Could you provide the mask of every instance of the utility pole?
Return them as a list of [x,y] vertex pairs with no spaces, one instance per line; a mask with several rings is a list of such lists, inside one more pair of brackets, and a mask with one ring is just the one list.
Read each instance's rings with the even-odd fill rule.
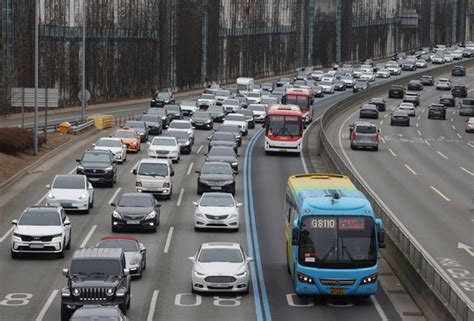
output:
[[81,66],[82,82],[82,89],[81,93],[82,97],[81,102],[81,123],[85,123],[85,111],[86,107],[85,90],[85,59],[86,53],[85,49],[86,43],[86,3],[85,5],[86,0],[82,0],[82,53],[81,58],[82,62]]
[[38,153],[38,82],[39,76],[38,78],[39,66],[39,25],[39,6],[38,1],[40,0],[35,0],[35,35],[34,68],[34,87],[35,85],[34,92],[34,126],[33,130],[34,138],[33,137],[34,143],[33,150],[35,155],[39,154]]

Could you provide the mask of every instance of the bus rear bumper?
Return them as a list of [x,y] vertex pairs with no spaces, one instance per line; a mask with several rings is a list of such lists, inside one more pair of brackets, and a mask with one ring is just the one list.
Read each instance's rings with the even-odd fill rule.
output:
[[301,153],[301,143],[296,144],[298,145],[292,146],[291,145],[285,146],[277,146],[272,144],[267,141],[265,143],[265,151],[270,152],[292,153]]
[[335,287],[323,286],[319,285],[317,286],[313,284],[311,285],[298,282],[295,292],[299,295],[322,296],[366,296],[376,294],[378,290],[378,281],[367,285],[356,285],[351,287],[343,286],[339,287],[333,286]]

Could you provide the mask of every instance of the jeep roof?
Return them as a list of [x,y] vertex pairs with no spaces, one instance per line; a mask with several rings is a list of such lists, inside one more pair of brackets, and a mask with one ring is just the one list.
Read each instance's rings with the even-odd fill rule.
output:
[[74,252],[72,259],[103,259],[105,258],[110,259],[112,258],[121,259],[123,252],[121,248],[80,248]]

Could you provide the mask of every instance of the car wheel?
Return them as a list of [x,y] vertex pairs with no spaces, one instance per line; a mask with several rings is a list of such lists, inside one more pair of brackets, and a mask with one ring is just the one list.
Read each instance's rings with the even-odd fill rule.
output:
[[89,207],[91,210],[94,206],[94,200],[93,198],[89,205]]
[[234,197],[235,195],[235,185],[234,185],[231,191],[231,193]]
[[64,258],[64,253],[65,247],[64,249],[65,240],[65,238],[63,242],[63,247],[61,251],[62,252],[57,253],[57,257],[60,258]]
[[391,120],[390,125],[394,126],[393,125],[393,122]]
[[71,246],[72,235],[72,231],[71,230],[69,237],[68,243],[67,243],[65,248],[66,250],[70,250]]
[[19,258],[20,254],[16,252],[12,251],[11,252],[11,257],[12,259],[16,259]]
[[195,226],[194,229],[195,232],[200,232],[201,230],[201,228]]
[[90,204],[88,207],[84,212],[85,214],[89,214],[90,212]]
[[119,308],[123,314],[126,314],[127,307],[127,303],[121,303],[123,304],[119,304]]
[[199,292],[195,290],[192,283],[191,284],[191,292],[192,294],[196,294]]
[[119,230],[116,226],[112,225],[112,229],[111,227],[112,232],[117,233],[115,232],[119,232]]
[[126,306],[126,309],[129,309],[131,305],[131,297],[130,292],[131,294],[130,287],[128,290],[129,295],[128,293],[128,298]]
[[373,148],[374,151],[378,151],[378,147],[379,146]]
[[201,188],[199,183],[198,182],[197,193],[198,195],[202,195],[203,192]]
[[69,321],[70,318],[72,313],[71,312],[63,303],[61,306],[61,321]]
[[356,148],[352,143],[350,146],[352,150],[355,150]]
[[249,284],[247,284],[247,286],[246,290],[245,290],[242,292],[240,292],[244,295],[248,295],[249,293]]

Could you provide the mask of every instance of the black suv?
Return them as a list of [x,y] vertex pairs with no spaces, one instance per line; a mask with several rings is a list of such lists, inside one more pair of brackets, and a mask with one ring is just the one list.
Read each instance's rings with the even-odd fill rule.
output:
[[79,163],[75,173],[85,175],[91,183],[103,183],[108,185],[112,188],[116,181],[117,175],[117,167],[114,161],[113,155],[110,151],[106,150],[103,151],[99,150],[86,150],[80,159],[75,160]]
[[452,69],[452,76],[465,76],[466,74],[465,68],[462,66],[454,66]]
[[403,99],[405,94],[405,89],[403,86],[397,85],[392,85],[390,89],[388,94],[388,98],[396,98]]
[[385,111],[386,109],[386,102],[384,98],[374,97],[375,98],[371,98],[368,103],[371,104],[375,105],[377,107],[378,111]]
[[63,274],[67,279],[67,286],[61,290],[61,320],[64,321],[68,320],[73,312],[77,309],[85,305],[117,305],[124,314],[130,306],[131,294],[131,280],[130,273],[126,266],[125,256],[121,248],[82,248],[75,251],[71,261],[70,269],[63,269]]
[[444,120],[446,120],[446,109],[444,105],[440,104],[435,104],[433,103],[429,106],[428,111],[428,119],[434,118],[438,118]]
[[454,97],[458,97],[463,98],[467,97],[467,95],[468,91],[466,86],[464,85],[453,85],[451,92]]
[[168,91],[164,91],[162,92],[158,92],[156,93],[154,98],[152,98],[150,105],[150,107],[162,107],[166,104],[175,104],[175,99],[174,94]]

